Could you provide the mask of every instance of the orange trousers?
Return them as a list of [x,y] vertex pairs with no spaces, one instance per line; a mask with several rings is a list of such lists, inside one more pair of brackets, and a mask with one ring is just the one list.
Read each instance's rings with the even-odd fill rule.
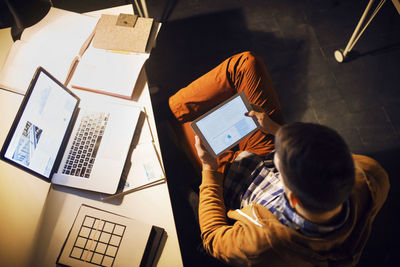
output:
[[[236,93],[243,91],[251,103],[261,106],[270,116],[276,122],[282,124],[283,119],[278,98],[267,70],[262,60],[250,52],[243,52],[227,59],[219,65],[187,86],[181,89],[175,94],[169,98],[169,105],[172,112],[180,124],[179,125],[179,137],[181,144],[197,171],[201,172],[201,162],[197,155],[194,138],[195,135],[190,125],[190,122],[220,103]],[[241,151],[248,151],[260,155],[264,155],[274,150],[273,135],[267,135],[259,130],[254,133],[240,142],[236,151],[230,150],[218,157],[219,171],[225,172],[226,168],[236,157]]]

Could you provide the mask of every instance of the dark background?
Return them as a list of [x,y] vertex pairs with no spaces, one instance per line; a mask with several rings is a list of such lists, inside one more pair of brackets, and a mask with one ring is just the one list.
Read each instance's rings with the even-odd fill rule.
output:
[[[333,50],[345,47],[368,1],[364,0],[185,0],[179,1],[147,0],[149,14],[163,23],[158,39],[146,66],[162,151],[182,254],[185,266],[216,266],[221,265],[205,255],[201,250],[198,227],[185,197],[179,187],[196,175],[182,152],[178,148],[168,110],[168,97],[230,56],[249,49],[264,59],[280,99],[286,122],[300,121],[321,123],[337,130],[345,139],[353,152],[368,155],[379,161],[389,174],[391,187],[388,199],[376,219],[372,233],[358,266],[398,266],[397,254],[400,250],[398,242],[400,235],[397,221],[400,201],[398,197],[399,190],[400,114],[400,17],[390,0],[385,4],[354,48],[354,58],[348,62],[340,64],[334,60]],[[81,0],[53,0],[53,6],[79,12],[84,12],[124,4],[131,1]],[[8,27],[13,24],[12,15],[8,12],[4,1],[0,1],[0,28]]]

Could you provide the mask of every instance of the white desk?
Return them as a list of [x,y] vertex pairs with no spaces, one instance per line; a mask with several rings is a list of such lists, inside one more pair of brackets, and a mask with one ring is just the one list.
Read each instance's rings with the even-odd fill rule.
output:
[[[125,195],[121,203],[116,204],[101,202],[99,194],[60,186],[52,186],[44,181],[28,174],[0,160],[0,212],[2,219],[0,223],[0,266],[55,266],[55,262],[79,208],[83,203],[133,218],[144,222],[162,227],[166,230],[168,237],[160,258],[157,266],[183,266],[182,262],[167,184],[165,183],[148,188]],[[0,90],[0,144],[3,144],[23,96],[4,90]],[[160,149],[147,81],[137,102],[145,106],[147,113],[151,130],[157,149]],[[4,54],[5,49],[9,50],[11,35],[6,39],[8,29],[2,29],[0,33],[0,57]],[[111,97],[75,90],[76,94],[87,101],[95,101]],[[125,101],[121,99],[112,98],[116,101]]]

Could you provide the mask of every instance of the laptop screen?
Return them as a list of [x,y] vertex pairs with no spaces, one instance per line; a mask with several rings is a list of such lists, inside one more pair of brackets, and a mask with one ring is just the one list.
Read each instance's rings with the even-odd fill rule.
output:
[[39,68],[32,82],[15,120],[6,142],[6,147],[3,157],[15,164],[28,169],[49,179],[65,136],[78,104],[79,100],[46,72],[41,68]]

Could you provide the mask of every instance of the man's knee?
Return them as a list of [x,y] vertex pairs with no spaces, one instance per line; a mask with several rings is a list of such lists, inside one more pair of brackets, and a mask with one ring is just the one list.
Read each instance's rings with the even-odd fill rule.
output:
[[244,60],[249,61],[251,62],[256,60],[256,56],[254,52],[250,51],[244,51],[246,52],[239,53],[238,56],[243,58]]
[[256,72],[256,73],[260,71],[264,63],[263,62],[261,58],[257,56],[254,52],[249,51],[245,51],[235,56],[238,60],[239,61],[234,63],[236,68],[238,68],[237,71],[247,71]]
[[254,52],[248,51],[244,51],[246,52],[243,52],[238,55],[243,63],[244,64],[250,66],[254,66],[257,62],[257,58]]

